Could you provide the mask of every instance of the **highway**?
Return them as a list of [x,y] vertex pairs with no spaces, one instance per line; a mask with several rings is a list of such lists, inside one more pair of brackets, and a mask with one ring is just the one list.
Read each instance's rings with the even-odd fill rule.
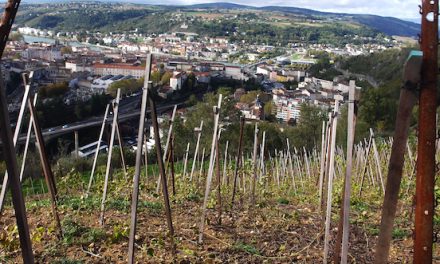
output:
[[[49,128],[43,130],[43,138],[47,139],[78,131],[83,129],[102,125],[103,120],[104,116],[93,117],[85,120],[60,126]],[[140,99],[140,96],[136,96],[133,100],[127,101],[122,104],[119,112],[118,117],[119,122],[122,122],[133,119],[140,115],[140,109],[133,109],[133,104],[136,107],[136,99]],[[158,112],[162,112],[173,108],[175,104],[169,104],[158,107],[157,110]],[[21,133],[19,137],[18,144],[23,144],[26,140],[26,133]],[[106,123],[109,124],[113,121],[113,114],[107,116]],[[177,106],[183,105],[183,103],[178,103]],[[147,109],[147,113],[151,112]],[[32,135],[32,140],[34,137]],[[132,107],[128,107],[131,105]]]

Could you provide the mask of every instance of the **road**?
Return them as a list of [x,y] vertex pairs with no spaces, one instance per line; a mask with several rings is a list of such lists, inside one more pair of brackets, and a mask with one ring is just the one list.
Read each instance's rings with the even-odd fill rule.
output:
[[[81,130],[87,128],[103,125],[102,124],[104,116],[101,116],[93,117],[85,120],[61,126],[54,127],[43,130],[43,137],[46,139],[55,137]],[[130,120],[140,115],[140,109],[131,110],[127,107],[118,113],[118,118],[119,122]],[[177,104],[166,104],[168,105],[161,106],[157,108],[158,112],[162,112],[169,109],[171,109]],[[21,133],[19,137],[18,144],[23,144],[26,140],[26,133]],[[113,115],[108,115],[106,121],[107,125],[111,123],[113,119]],[[177,106],[183,105],[183,103],[178,103]],[[146,112],[149,113],[150,109]]]

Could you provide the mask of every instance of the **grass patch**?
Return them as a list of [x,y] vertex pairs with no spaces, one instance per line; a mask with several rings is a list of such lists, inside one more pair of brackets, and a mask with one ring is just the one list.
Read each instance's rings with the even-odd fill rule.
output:
[[260,255],[259,251],[253,245],[247,244],[240,242],[238,243],[236,243],[233,247],[234,249],[246,252],[252,255]]

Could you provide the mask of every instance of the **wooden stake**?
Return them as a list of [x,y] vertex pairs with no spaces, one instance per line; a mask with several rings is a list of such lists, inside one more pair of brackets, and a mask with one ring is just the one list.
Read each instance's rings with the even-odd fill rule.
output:
[[252,188],[251,195],[251,204],[254,208],[255,204],[256,183],[257,179],[257,167],[258,139],[258,123],[255,123],[254,139],[253,154],[253,159],[252,163],[253,167],[253,174],[252,185],[251,190]]
[[[152,56],[150,53],[147,57],[143,89],[142,94],[140,117],[138,131],[137,145],[136,156],[135,173],[133,179],[133,187],[131,209],[131,215],[130,230],[129,239],[128,262],[129,264],[133,264],[135,260],[134,252],[135,250],[134,243],[135,245],[135,240],[137,224],[137,210],[139,194],[139,186],[141,170],[141,163],[143,148],[144,136],[144,132],[148,93],[148,89],[152,87],[152,82],[150,82]],[[147,151],[146,144],[145,146],[145,152]],[[147,169],[147,161],[145,165]]]
[[[173,131],[173,126],[175,118],[177,107],[177,105],[175,105],[173,109],[172,116],[170,122],[169,130],[168,132],[167,139],[164,151],[163,158],[164,163],[167,158],[169,145],[170,145],[171,138]],[[161,180],[160,181],[160,177],[158,177],[157,182],[156,192],[159,193]]]
[[190,177],[190,181],[192,181],[194,172],[195,170],[196,162],[198,157],[198,153],[200,144],[200,140],[203,128],[203,120],[202,120],[199,128],[194,128],[195,132],[198,132],[196,147],[193,160],[191,172]]
[[[29,76],[29,82],[27,79],[25,74],[23,75],[24,87],[25,89],[20,109],[14,133],[13,140],[14,147],[18,146],[17,145],[18,138],[21,131],[22,122],[27,103],[29,95],[30,89],[30,84],[33,77],[33,71],[32,71]],[[3,178],[3,182],[1,191],[0,196],[0,213],[1,213],[3,209],[4,201],[6,194],[7,187],[9,182],[8,171],[6,171]],[[20,183],[21,181],[21,176],[20,178]]]
[[90,177],[85,197],[88,197],[93,180],[94,174],[96,169],[97,161],[101,145],[101,143],[103,135],[105,128],[107,118],[109,110],[109,104],[107,104],[103,120],[99,136],[97,147],[96,149],[93,163]]
[[[5,91],[5,85],[0,73],[0,136],[3,146],[4,157],[8,173],[10,176],[10,184],[12,196],[12,201],[15,213],[16,222],[17,224],[23,262],[32,264],[34,263],[34,259],[30,237],[29,227],[27,220],[25,204],[23,196],[18,172],[18,168],[15,149],[14,146],[12,132],[9,128],[10,126],[9,114],[8,112]],[[2,24],[0,26],[0,31],[4,31],[5,23],[5,15],[2,20]],[[1,36],[5,38],[4,42],[6,45],[6,40],[9,33],[8,29],[7,34],[1,34]],[[9,6],[14,1],[9,1],[7,5]]]
[[29,97],[28,101],[28,105],[32,119],[33,126],[35,133],[36,137],[36,141],[38,148],[40,156],[41,165],[45,176],[46,182],[51,198],[51,202],[54,219],[56,223],[58,230],[58,235],[60,240],[63,235],[60,221],[57,209],[57,191],[54,177],[48,160],[46,152],[45,145],[42,134],[33,104],[33,99]]
[[156,150],[158,163],[161,180],[162,190],[164,199],[166,216],[169,232],[171,247],[173,256],[175,256],[175,251],[176,251],[175,247],[174,238],[174,230],[173,226],[171,209],[168,190],[166,177],[161,145],[159,131],[159,126],[157,120],[156,106],[154,101],[150,95],[149,99],[151,111],[151,115],[154,131],[155,142],[156,146]]
[[231,205],[231,212],[233,209],[234,204],[236,189],[238,173],[240,166],[240,159],[242,151],[243,135],[245,120],[244,116],[243,118],[242,116],[240,119],[240,128],[239,143],[238,150],[236,158],[236,162],[235,166],[234,175],[233,189]]
[[330,148],[329,171],[328,183],[327,192],[327,206],[326,215],[325,230],[324,253],[324,264],[326,264],[328,260],[329,245],[330,239],[330,231],[331,217],[332,199],[333,177],[334,173],[335,149],[336,137],[337,121],[337,117],[339,110],[339,101],[335,100],[334,118],[332,124],[332,131]]
[[[349,216],[351,192],[351,188],[353,156],[353,152],[355,133],[356,123],[357,119],[356,90],[356,86],[354,81],[350,81],[349,94],[348,111],[347,144],[346,171],[344,183],[345,188],[342,200],[343,202],[340,215],[341,217],[339,226],[338,231],[337,243],[335,251],[335,263],[337,263],[341,260],[341,264],[346,264],[348,260],[348,251],[349,229]],[[339,258],[340,250],[342,242],[342,246],[341,259]]]
[[378,172],[381,183],[382,191],[385,192],[385,188],[382,175],[381,169],[379,156],[377,148],[375,141],[375,137],[372,128],[370,128],[370,133],[372,137],[372,142],[374,154],[375,159],[376,163],[376,167]]
[[122,90],[118,89],[115,101],[115,105],[113,114],[113,118],[112,129],[110,138],[108,155],[106,171],[103,190],[103,194],[101,204],[100,217],[99,222],[102,227],[104,225],[105,217],[104,219],[105,213],[105,204],[108,186],[109,179],[110,175],[112,172],[111,162],[115,136],[118,117],[118,113],[119,103],[121,91]]
[[184,182],[185,181],[187,169],[188,156],[189,156],[190,143],[188,141],[187,146],[185,154],[184,163],[183,174],[182,178]]
[[200,245],[203,241],[203,236],[204,228],[206,213],[206,209],[208,201],[210,190],[213,174],[213,170],[214,160],[216,141],[218,141],[218,135],[219,123],[220,113],[222,98],[222,94],[219,94],[219,96],[217,108],[214,107],[214,126],[212,142],[211,149],[210,160],[207,179],[206,183],[206,187],[204,201],[202,209],[202,213],[199,232],[199,237],[198,242]]

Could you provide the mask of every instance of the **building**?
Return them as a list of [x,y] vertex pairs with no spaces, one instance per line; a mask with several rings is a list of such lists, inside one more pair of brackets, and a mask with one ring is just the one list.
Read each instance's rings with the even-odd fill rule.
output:
[[134,77],[130,76],[118,75],[115,76],[111,75],[107,75],[100,78],[93,80],[93,81],[91,85],[91,89],[97,91],[102,91],[102,90],[106,91],[110,85],[114,82],[119,81],[126,79],[130,79]]
[[170,78],[170,86],[174,91],[179,90],[181,90],[187,78],[187,77],[186,73],[178,71],[174,71],[173,73],[173,77]]
[[129,76],[129,75],[137,79],[142,78],[145,74],[145,67],[133,65],[134,64],[122,63],[111,63],[106,64],[101,63],[97,63],[92,66],[92,73],[96,75],[104,76],[109,75],[120,75]]

